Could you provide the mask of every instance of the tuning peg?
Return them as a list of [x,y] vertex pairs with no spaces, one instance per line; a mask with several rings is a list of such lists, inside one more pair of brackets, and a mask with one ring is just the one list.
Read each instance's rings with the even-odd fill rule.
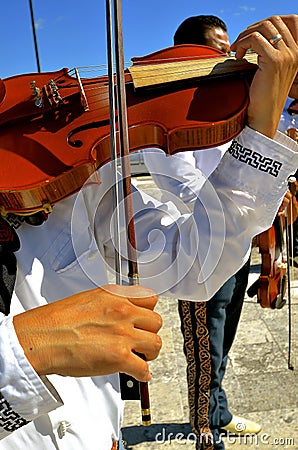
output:
[[32,91],[32,96],[36,97],[35,100],[35,105],[40,108],[43,107],[42,96],[40,88],[37,87],[35,81],[31,81],[30,83],[30,87]]

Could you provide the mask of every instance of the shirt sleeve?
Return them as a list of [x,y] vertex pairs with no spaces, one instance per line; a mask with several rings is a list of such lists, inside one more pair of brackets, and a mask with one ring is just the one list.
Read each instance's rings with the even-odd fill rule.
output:
[[171,156],[167,156],[162,150],[156,149],[151,149],[144,151],[144,161],[155,183],[162,192],[162,201],[172,200],[179,207],[181,200],[192,209],[197,195],[206,180],[218,165],[223,155],[228,148],[230,144],[228,143],[217,147],[202,150],[181,152]]
[[136,191],[133,197],[137,238],[137,249],[140,277],[140,283],[156,290],[158,294],[167,295],[182,299],[206,301],[212,297],[227,279],[237,272],[247,259],[253,237],[271,226],[283,197],[287,189],[287,179],[298,162],[297,145],[294,141],[279,133],[272,140],[247,127],[231,144],[219,165],[208,180],[204,180],[196,191],[196,198],[193,212],[181,214],[171,202],[163,204],[153,199],[144,192]]
[[26,358],[17,338],[13,325],[12,316],[3,316],[0,325],[0,388],[0,406],[1,410],[0,419],[0,440],[17,429],[25,425],[30,421],[41,415],[45,414],[63,404],[61,399],[56,391],[46,377],[40,378]]
[[161,199],[165,202],[169,200],[173,201],[179,208],[179,201],[182,201],[186,204],[191,205],[195,200],[195,191],[200,189],[206,179],[203,173],[200,169],[196,170],[194,152],[189,151],[170,156],[166,155],[161,149],[148,149],[144,151],[144,161],[148,169],[153,180],[160,190],[161,192]]

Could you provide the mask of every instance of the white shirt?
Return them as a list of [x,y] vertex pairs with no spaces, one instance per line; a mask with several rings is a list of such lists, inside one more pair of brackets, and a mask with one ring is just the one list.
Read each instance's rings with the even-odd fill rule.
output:
[[[16,337],[12,324],[12,317],[15,313],[48,303],[80,291],[104,284],[113,276],[114,257],[112,219],[111,166],[107,165],[98,173],[103,183],[86,187],[77,194],[57,204],[43,225],[35,227],[24,224],[18,231],[22,247],[17,253],[18,271],[11,315],[2,319],[0,337],[0,384],[1,394],[13,410],[30,422],[11,434],[0,428],[1,450],[25,448],[32,450],[110,450],[113,440],[118,438],[121,421],[122,409],[117,375],[91,378],[75,378],[52,376],[41,379],[34,371],[25,357]],[[247,128],[239,136],[210,177],[209,182],[202,182],[200,197],[195,203],[193,212],[182,215],[172,203],[163,204],[136,190],[134,194],[134,205],[140,279],[140,283],[156,290],[158,294],[166,294],[176,298],[209,299],[230,276],[239,269],[246,256],[252,237],[270,226],[287,187],[287,177],[298,164],[297,144],[285,136],[277,135],[275,142]],[[198,182],[194,167],[189,173],[189,186]],[[126,253],[124,236],[122,254]]]
[[[167,201],[170,197],[179,207],[179,202],[172,197],[172,193],[176,197],[181,200],[192,208],[195,201],[202,186],[219,164],[223,156],[230,146],[231,142],[216,147],[201,150],[180,152],[168,158],[162,150],[156,149],[152,149],[144,151],[144,161],[157,186],[162,190],[162,200]],[[197,183],[195,184],[192,178],[192,173],[197,176]],[[199,170],[193,171],[192,167]],[[159,156],[155,156],[158,152]]]

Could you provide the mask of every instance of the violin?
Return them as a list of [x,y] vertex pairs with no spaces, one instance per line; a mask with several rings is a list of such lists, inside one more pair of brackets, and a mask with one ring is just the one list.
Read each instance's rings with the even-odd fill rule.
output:
[[[284,243],[284,230],[286,230],[286,241],[288,241],[287,230],[288,225],[291,225],[297,218],[298,211],[296,197],[296,181],[289,182],[289,192],[291,192],[291,200],[285,211],[282,215],[277,215],[271,227],[255,237],[261,256],[261,272],[259,278],[248,288],[247,293],[249,297],[254,297],[256,294],[258,302],[262,308],[281,309],[286,303],[286,290],[289,289],[289,279],[287,274],[289,273],[288,258],[285,257],[288,252],[287,246],[288,242]],[[286,213],[289,209],[290,214]]]
[[[249,297],[254,297],[256,294],[258,302],[262,308],[281,309],[286,303],[286,291],[288,287],[288,299],[290,296],[290,279],[288,278],[289,268],[288,229],[288,225],[291,225],[297,218],[298,210],[296,197],[297,189],[296,173],[292,181],[289,181],[289,190],[291,194],[290,204],[286,208],[290,210],[289,218],[286,212],[282,215],[277,215],[271,227],[258,235],[256,239],[261,257],[261,272],[259,278],[248,288],[247,293]],[[284,242],[284,230],[286,230],[286,246]],[[287,258],[284,257],[287,253]]]
[[286,302],[285,297],[287,285],[286,282],[286,277],[287,265],[284,259],[284,250],[283,227],[281,218],[277,216],[274,221],[272,226],[266,231],[257,236],[257,241],[262,258],[261,273],[258,282],[258,301],[263,308],[280,309],[283,307]]
[[[108,76],[81,78],[77,69],[71,74],[66,68],[53,72],[24,74],[0,80],[0,153],[1,157],[0,176],[0,214],[4,216],[11,212],[16,214],[29,215],[39,211],[50,212],[54,204],[79,190],[97,169],[110,161],[109,90]],[[158,147],[170,155],[181,151],[208,148],[227,142],[239,134],[245,125],[250,81],[257,67],[255,54],[247,55],[247,59],[239,61],[232,57],[226,57],[219,51],[210,47],[194,45],[181,45],[168,48],[140,58],[132,58],[133,65],[125,71],[125,87],[126,93],[130,152],[151,147]]]

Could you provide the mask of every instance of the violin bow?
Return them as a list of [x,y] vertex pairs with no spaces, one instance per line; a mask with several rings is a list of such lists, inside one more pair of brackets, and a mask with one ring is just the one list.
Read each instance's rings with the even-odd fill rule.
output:
[[[292,350],[292,330],[293,326],[292,315],[291,274],[293,273],[294,263],[290,264],[290,255],[293,255],[293,218],[294,214],[293,210],[294,206],[291,200],[289,207],[290,211],[288,216],[288,210],[286,210],[285,217],[286,239],[287,244],[286,246],[287,254],[288,290],[288,331],[289,335],[288,340],[288,368],[293,371],[295,368],[293,361]],[[296,195],[297,169],[295,174],[288,178],[288,186],[290,193],[291,191],[292,196]],[[298,143],[298,129],[295,127],[290,127],[286,130],[285,134]],[[298,101],[294,99],[287,110],[289,115],[294,115],[298,113]],[[290,226],[291,234],[289,231],[289,216],[290,214]],[[292,247],[290,249],[290,242]]]
[[[288,293],[287,297],[288,301],[288,364],[288,369],[293,370],[296,368],[293,362],[292,347],[292,331],[293,327],[292,312],[292,296],[291,275],[293,272],[293,263],[294,262],[290,263],[290,255],[293,254],[293,204],[291,200],[290,205],[289,217],[288,216],[288,210],[286,211],[285,218],[286,238],[287,246],[286,244],[287,256],[287,269],[288,275],[287,279],[288,283],[287,287],[288,289]],[[296,188],[292,188],[295,184],[296,180],[295,176],[289,176],[288,183],[289,189],[292,195],[296,195]],[[290,222],[291,234],[290,236],[289,229],[289,219],[290,217]],[[290,249],[290,242],[292,247]]]
[[[124,68],[123,38],[122,29],[122,7],[120,0],[113,0],[113,8],[110,0],[106,0],[108,62],[109,70],[110,124],[111,159],[115,177],[113,185],[115,210],[115,215],[116,219],[114,221],[116,238],[119,239],[119,220],[118,201],[119,197],[118,184],[117,166],[116,162],[118,153],[121,158],[122,180],[122,184],[124,203],[125,222],[127,227],[127,243],[128,277],[130,285],[139,285],[139,280],[137,260],[136,243],[132,197],[132,190],[129,153],[129,143]],[[139,382],[133,378],[125,374],[120,374],[121,394],[123,400],[138,399],[141,403],[141,407],[142,425],[147,426],[151,424],[151,417],[149,391],[148,382]],[[115,265],[117,282],[121,285],[121,261],[118,249],[120,250],[120,242],[118,239],[115,250],[115,254],[116,264]],[[116,78],[116,84],[113,71],[113,55],[115,56]],[[114,17],[114,34],[112,31],[112,17]],[[118,121],[116,118],[116,108],[118,112]],[[116,125],[118,124],[118,133],[116,133]]]
[[[294,263],[290,264],[290,255],[293,255],[293,217],[294,213],[293,210],[294,206],[292,200],[290,203],[290,224],[291,234],[289,237],[288,217],[288,213],[286,210],[285,219],[286,228],[287,254],[287,260],[288,282],[288,331],[289,335],[288,340],[288,369],[293,370],[296,368],[293,362],[294,359],[292,353],[292,334],[293,324],[292,315],[291,274],[293,273]],[[296,195],[296,186],[295,184],[297,180],[297,169],[295,174],[288,178],[288,186],[292,196]],[[298,143],[298,131],[296,127],[289,127],[285,134]],[[298,113],[298,101],[294,100],[290,105],[288,109],[289,115],[294,115]],[[290,242],[292,247],[290,250]]]
[[[118,134],[119,153],[121,157],[122,172],[125,215],[126,222],[128,229],[128,246],[127,250],[128,256],[128,264],[129,270],[128,275],[130,284],[139,284],[139,280],[136,250],[136,243],[133,214],[131,177],[129,159],[129,144],[124,71],[124,62],[123,49],[121,0],[114,0],[115,55],[116,65],[116,86],[118,113]],[[200,386],[199,391],[201,405],[198,418],[200,433],[204,441],[203,445],[205,449],[213,450],[208,415],[210,391],[211,365],[208,339],[202,339],[202,333],[208,336],[208,330],[206,326],[206,302],[199,302],[196,306],[197,329],[200,330],[201,343],[200,346],[200,358],[202,365],[201,374],[199,382]],[[125,396],[131,394],[127,391],[127,387],[131,385],[135,389],[137,383],[140,396],[141,406],[142,423],[145,427],[151,424],[151,418],[150,403],[148,383],[138,382],[125,374],[120,374],[121,384],[121,389]],[[131,391],[132,396],[123,399],[136,399],[135,392]],[[110,1],[107,0],[107,8],[111,11]],[[206,348],[201,344],[204,340]]]
[[121,248],[120,237],[120,220],[118,207],[119,203],[119,189],[120,191],[118,180],[117,161],[116,128],[116,108],[115,89],[114,68],[112,26],[112,18],[110,1],[106,0],[106,15],[107,37],[107,47],[108,69],[109,91],[109,102],[110,124],[110,146],[111,162],[113,173],[113,187],[112,191],[113,197],[113,211],[115,212],[113,215],[113,224],[115,244],[115,262],[116,284],[121,284],[122,280],[121,261],[121,256],[118,250]]

